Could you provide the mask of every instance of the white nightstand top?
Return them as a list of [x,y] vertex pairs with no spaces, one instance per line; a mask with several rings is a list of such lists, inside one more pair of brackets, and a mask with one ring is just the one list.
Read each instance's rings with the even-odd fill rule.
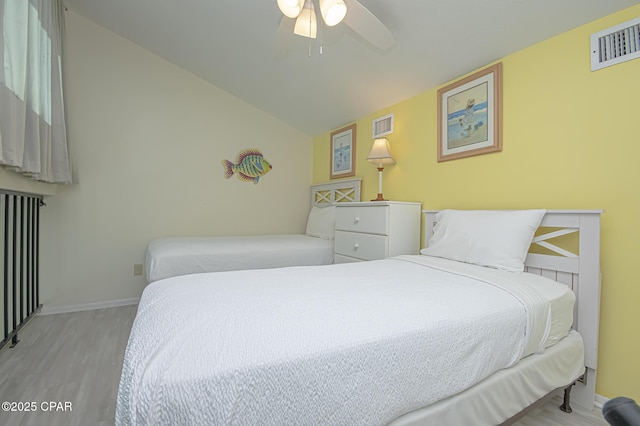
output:
[[422,204],[418,202],[390,201],[376,201],[354,202],[342,202],[334,204],[337,206],[382,206],[395,204],[418,205]]

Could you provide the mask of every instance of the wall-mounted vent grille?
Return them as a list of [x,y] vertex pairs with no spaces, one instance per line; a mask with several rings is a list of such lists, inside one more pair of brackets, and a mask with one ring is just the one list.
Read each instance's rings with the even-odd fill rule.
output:
[[373,139],[378,138],[393,133],[394,123],[394,114],[392,113],[380,118],[373,121],[372,131]]
[[623,62],[640,57],[640,18],[638,18],[599,32],[591,35],[591,70],[593,71]]

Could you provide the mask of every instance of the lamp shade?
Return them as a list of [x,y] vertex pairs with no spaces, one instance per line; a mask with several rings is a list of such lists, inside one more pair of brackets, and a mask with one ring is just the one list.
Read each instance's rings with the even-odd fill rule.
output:
[[320,0],[320,8],[323,19],[327,26],[333,26],[341,22],[344,18],[346,14],[347,9],[346,5],[343,0]]
[[278,7],[284,15],[290,18],[297,18],[303,8],[304,0],[277,0]]
[[396,163],[391,155],[389,147],[389,141],[385,138],[379,138],[374,140],[374,143],[370,152],[367,158],[368,161],[373,163],[378,164],[379,167],[385,165],[391,165]]
[[312,38],[316,39],[317,29],[317,20],[315,11],[312,2],[307,2],[308,7],[305,6],[301,11],[297,18],[294,29],[294,33],[305,37]]

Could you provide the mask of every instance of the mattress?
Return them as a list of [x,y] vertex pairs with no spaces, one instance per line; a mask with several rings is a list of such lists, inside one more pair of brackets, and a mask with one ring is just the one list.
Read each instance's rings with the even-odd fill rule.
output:
[[276,235],[185,238],[169,238],[152,240],[146,249],[145,270],[148,283],[175,276],[199,273],[240,270],[274,268],[288,266],[321,265],[333,263],[334,253],[334,241],[300,234],[274,234]]
[[463,392],[444,399],[430,405],[406,414],[391,422],[389,426],[461,425],[494,426],[503,423],[554,390],[565,387],[579,378],[584,372],[584,343],[580,335],[572,329],[567,336],[561,339],[558,343],[539,354],[533,354],[521,360],[513,366],[499,371]]
[[464,391],[497,371],[514,365],[523,357],[544,351],[552,337],[553,312],[551,300],[564,300],[570,289],[538,275],[512,273],[417,256],[400,257],[363,263],[215,273],[176,277],[154,283],[145,288],[127,347],[117,401],[116,424],[266,424],[281,425],[346,424],[381,425]]
[[549,305],[546,333],[544,337],[544,344],[535,351],[540,353],[545,348],[552,346],[567,335],[573,324],[573,314],[576,298],[575,294],[566,286],[549,279],[540,279],[538,275],[525,273],[502,272],[480,266],[453,261],[448,259],[430,256],[399,256],[398,259],[422,263],[430,267],[446,271],[454,271],[458,274],[490,280],[493,275],[505,275],[508,279],[516,276],[519,283],[524,283],[535,288],[535,291],[543,297]]

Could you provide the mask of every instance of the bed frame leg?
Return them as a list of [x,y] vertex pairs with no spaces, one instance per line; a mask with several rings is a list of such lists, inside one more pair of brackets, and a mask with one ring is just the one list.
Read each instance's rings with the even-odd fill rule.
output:
[[562,411],[567,413],[571,413],[572,411],[570,404],[570,396],[573,385],[572,383],[571,385],[570,385],[564,389],[564,395],[563,404],[559,407]]

